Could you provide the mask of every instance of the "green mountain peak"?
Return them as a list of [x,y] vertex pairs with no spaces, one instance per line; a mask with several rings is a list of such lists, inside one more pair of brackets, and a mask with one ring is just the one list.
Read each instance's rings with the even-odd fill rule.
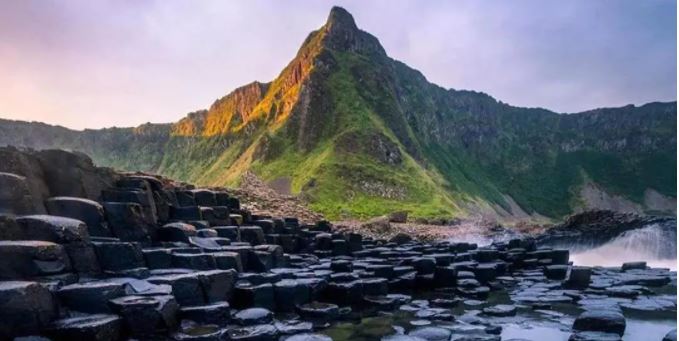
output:
[[638,107],[601,109],[575,114],[562,115],[543,109],[522,108],[504,104],[483,93],[444,89],[428,82],[421,73],[389,57],[375,37],[359,29],[350,13],[340,7],[333,7],[325,24],[307,37],[294,59],[269,83],[254,82],[237,89],[212,103],[208,109],[193,112],[175,124],[78,132],[40,124],[0,120],[0,144],[73,149],[88,153],[98,163],[128,170],[151,171],[202,185],[237,185],[244,172],[251,171],[281,191],[302,197],[315,209],[332,218],[364,218],[402,210],[414,217],[491,217],[503,219],[552,219],[586,208],[614,208],[644,212],[671,212],[676,195],[676,103],[653,103]]

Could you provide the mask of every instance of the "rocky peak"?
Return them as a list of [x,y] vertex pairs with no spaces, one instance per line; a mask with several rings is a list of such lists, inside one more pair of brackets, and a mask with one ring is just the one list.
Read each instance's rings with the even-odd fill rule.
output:
[[341,7],[335,6],[331,10],[326,23],[322,29],[325,37],[324,41],[326,46],[335,50],[369,54],[371,53],[386,54],[379,42],[375,37],[359,29],[356,24],[353,17],[348,11]]

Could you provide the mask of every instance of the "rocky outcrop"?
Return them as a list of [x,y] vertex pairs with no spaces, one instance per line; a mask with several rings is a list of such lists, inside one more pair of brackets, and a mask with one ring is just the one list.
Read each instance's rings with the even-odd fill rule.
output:
[[[551,304],[568,305],[568,311],[586,310],[572,324],[573,338],[588,338],[597,333],[623,334],[626,321],[620,310],[647,310],[661,315],[676,312],[675,297],[655,294],[651,287],[664,294],[677,275],[662,269],[648,269],[645,263],[628,263],[617,269],[569,266],[569,250],[538,247],[534,238],[514,238],[484,246],[451,240],[415,241],[409,234],[399,233],[387,240],[339,230],[325,220],[305,224],[297,218],[257,214],[243,207],[238,197],[221,189],[199,188],[157,176],[118,173],[96,200],[70,196],[51,197],[46,200],[47,214],[0,214],[0,338],[40,337],[52,340],[123,340],[127,339],[220,340],[324,340],[337,323],[369,316],[391,316],[395,309],[408,323],[404,329],[373,328],[369,339],[458,339],[462,337],[495,340],[507,318],[535,318],[529,310],[550,311]],[[42,178],[48,192],[64,188],[49,183],[59,178],[79,188],[79,194],[93,196],[92,190],[103,183],[110,171],[90,167],[90,163],[73,153],[66,158],[79,176],[68,170],[42,170],[55,176]],[[612,213],[596,213],[570,218],[562,228],[585,225],[604,226],[621,219]],[[387,216],[371,221],[368,227],[382,232],[393,229]],[[0,202],[2,213],[19,206],[11,200]],[[488,297],[494,292],[509,301],[499,304]],[[53,159],[62,153],[48,155],[55,165],[68,166],[65,162]],[[26,151],[28,159],[41,156]],[[634,224],[636,218],[628,217],[628,225]],[[559,313],[545,313],[563,319]],[[347,339],[359,338],[351,332]],[[412,299],[414,295],[430,299]]]
[[573,215],[569,217],[562,223],[553,226],[537,237],[540,244],[547,245],[558,245],[581,244],[590,247],[594,247],[601,245],[622,234],[627,231],[638,229],[653,224],[658,224],[660,228],[672,232],[676,235],[676,219],[672,217],[660,216],[642,216],[632,213],[621,213],[613,211],[603,210],[597,211],[589,211]]

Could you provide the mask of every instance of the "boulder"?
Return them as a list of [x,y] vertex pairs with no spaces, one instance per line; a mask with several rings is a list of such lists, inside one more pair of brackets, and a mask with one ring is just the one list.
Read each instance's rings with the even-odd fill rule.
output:
[[213,270],[211,271],[203,271],[195,273],[199,279],[205,298],[208,303],[230,300],[232,297],[237,275],[236,271],[232,270]]
[[172,286],[172,292],[178,303],[183,306],[189,306],[202,305],[206,303],[200,277],[195,274],[170,274],[172,275],[156,276],[152,276],[147,279],[150,283],[157,284],[166,284]]
[[254,285],[247,283],[237,283],[235,287],[232,303],[234,307],[238,308],[259,307],[270,309],[274,309],[275,303],[274,292],[272,284],[268,283],[258,285]]
[[591,281],[591,275],[592,271],[590,267],[573,266],[570,271],[568,278],[565,284],[569,287],[576,288],[584,288],[588,287]]
[[101,268],[106,271],[116,271],[127,270],[145,267],[144,257],[140,246],[136,243],[122,242],[93,242],[94,249]]
[[5,282],[0,282],[0,339],[10,339],[14,336],[35,333],[48,325],[53,319],[57,317],[57,305],[48,289],[39,284],[34,282],[18,281],[9,281]]
[[124,323],[126,328],[133,336],[140,337],[149,336],[168,333],[177,327],[178,321],[179,306],[173,296],[169,295],[147,296],[133,296],[120,297],[110,301],[111,309],[123,317]]
[[17,215],[39,213],[45,212],[45,209],[41,202],[41,198],[38,193],[32,193],[29,188],[26,178],[16,174],[0,172],[0,214],[13,214]]
[[235,322],[243,326],[249,326],[253,325],[271,323],[273,319],[273,314],[270,310],[262,308],[251,308],[240,311],[233,316],[234,322]]
[[0,279],[22,279],[34,277],[54,275],[70,271],[71,267],[69,259],[63,246],[55,243],[43,241],[0,241]]
[[610,309],[602,309],[600,310],[589,310],[582,313],[575,319],[573,326],[573,330],[584,331],[594,331],[610,333],[614,333],[623,336],[626,326],[626,322],[624,317],[621,312]]
[[102,205],[95,201],[89,199],[72,197],[55,197],[47,199],[46,204],[47,210],[50,215],[61,216],[76,219],[85,223],[88,229],[89,235],[100,237],[110,237],[111,233],[105,221],[104,209]]
[[16,221],[21,227],[23,235],[23,240],[40,240],[63,244],[75,242],[89,242],[89,237],[88,228],[82,221],[70,218],[48,215],[29,215],[16,218]]
[[108,301],[126,295],[125,286],[121,283],[101,281],[96,282],[78,283],[64,286],[57,291],[57,296],[64,305],[70,309],[86,313],[111,313]]
[[146,221],[142,208],[139,204],[135,203],[104,202],[103,204],[110,230],[114,236],[124,241],[131,241],[148,242],[155,237],[155,228]]
[[258,245],[266,243],[266,240],[262,228],[258,226],[242,226],[239,228],[240,232],[240,236],[242,241],[250,243],[252,245]]
[[406,223],[408,218],[408,212],[404,211],[396,211],[391,213],[390,213],[388,217],[390,222],[397,223]]

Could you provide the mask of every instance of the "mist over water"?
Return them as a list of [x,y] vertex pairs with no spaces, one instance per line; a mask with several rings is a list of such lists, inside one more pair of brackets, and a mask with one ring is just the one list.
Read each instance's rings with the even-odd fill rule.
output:
[[576,265],[599,266],[619,266],[626,262],[641,261],[646,261],[648,266],[652,267],[669,268],[673,270],[677,270],[676,224],[673,229],[657,224],[651,224],[643,228],[627,231],[603,245],[595,248],[587,249],[581,245],[563,245],[571,250],[571,259]]

